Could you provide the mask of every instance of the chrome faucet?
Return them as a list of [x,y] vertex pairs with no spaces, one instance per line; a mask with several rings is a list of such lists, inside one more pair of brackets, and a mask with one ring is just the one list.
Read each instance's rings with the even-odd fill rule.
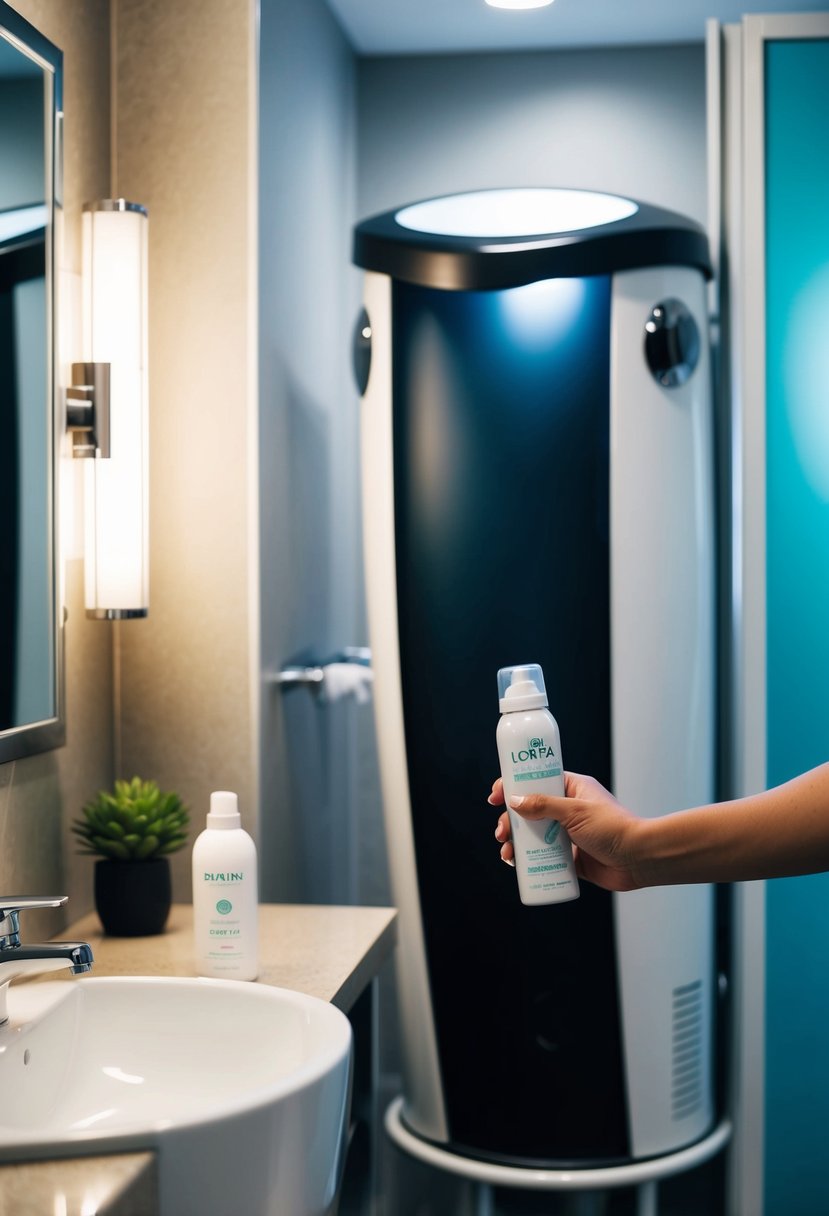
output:
[[24,910],[59,907],[66,902],[68,897],[16,897],[0,896],[0,1025],[8,1021],[7,996],[10,981],[21,976],[68,968],[73,975],[87,972],[92,968],[93,954],[88,942],[54,942],[39,944],[21,944],[20,938],[19,913]]

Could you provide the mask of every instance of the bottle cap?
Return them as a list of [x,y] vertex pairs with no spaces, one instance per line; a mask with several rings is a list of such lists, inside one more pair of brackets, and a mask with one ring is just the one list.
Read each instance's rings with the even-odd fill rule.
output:
[[236,793],[228,791],[213,791],[210,798],[210,808],[207,818],[207,827],[214,829],[232,829],[241,827],[241,817],[238,808],[238,798]]
[[498,671],[499,704],[501,713],[520,711],[547,707],[548,703],[542,669],[538,664],[525,664],[503,668]]

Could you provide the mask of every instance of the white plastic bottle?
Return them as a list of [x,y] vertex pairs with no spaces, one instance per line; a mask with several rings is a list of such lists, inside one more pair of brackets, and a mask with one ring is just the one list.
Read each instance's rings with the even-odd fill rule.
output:
[[253,981],[258,975],[258,887],[256,846],[248,833],[242,829],[237,794],[226,791],[212,792],[206,828],[198,837],[193,847],[192,860],[195,953],[196,971],[200,976]]
[[[500,669],[497,675],[501,716],[496,735],[505,800],[517,795],[539,794],[561,796],[565,794],[562,756],[558,726],[549,711],[542,671],[536,663]],[[570,841],[565,829],[555,820],[528,820],[508,808],[509,812],[520,899],[527,906],[574,900],[580,895]]]

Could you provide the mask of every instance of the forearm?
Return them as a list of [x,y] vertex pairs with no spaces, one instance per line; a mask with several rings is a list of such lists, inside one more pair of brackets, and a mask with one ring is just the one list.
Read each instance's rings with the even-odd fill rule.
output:
[[829,764],[825,764],[765,793],[735,801],[678,812],[641,823],[634,868],[643,885],[735,881],[796,875],[829,870]]

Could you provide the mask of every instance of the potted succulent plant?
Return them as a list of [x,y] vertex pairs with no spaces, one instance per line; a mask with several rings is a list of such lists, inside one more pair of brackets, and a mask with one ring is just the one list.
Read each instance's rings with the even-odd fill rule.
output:
[[133,777],[132,781],[117,780],[111,792],[102,791],[83,807],[83,817],[74,822],[72,829],[84,846],[79,852],[100,856],[95,866],[95,904],[105,931],[112,936],[142,936],[163,932],[173,898],[168,855],[185,846],[190,815],[177,793],[163,793],[155,782]]

